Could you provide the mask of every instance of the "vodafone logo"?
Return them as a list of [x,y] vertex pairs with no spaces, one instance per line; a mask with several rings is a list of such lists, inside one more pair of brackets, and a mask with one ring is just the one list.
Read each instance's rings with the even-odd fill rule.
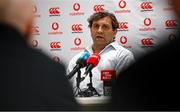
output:
[[70,49],[70,50],[75,51],[84,50],[86,48],[79,45],[83,44],[82,43],[82,39],[78,37],[74,39],[74,44],[75,46],[71,48]]
[[120,39],[120,43],[122,44],[126,44],[127,42],[127,37],[125,36],[121,36]]
[[71,27],[72,31],[75,32],[82,32],[83,29],[82,28],[83,25],[81,24],[73,24]]
[[118,6],[122,9],[125,8],[127,4],[125,0],[120,0],[118,5],[120,5]]
[[74,40],[74,44],[77,46],[81,45],[81,39],[79,38],[75,38]]
[[56,56],[55,56],[51,59],[56,62],[60,62],[60,58]]
[[166,27],[169,28],[173,28],[177,27],[177,21],[175,20],[167,20],[165,23]]
[[169,37],[169,41],[175,41],[177,38],[175,34],[170,34]]
[[80,5],[79,3],[74,3],[72,7],[73,7],[73,12],[70,12],[69,15],[72,16],[82,16],[86,13],[80,11],[81,6]]
[[150,18],[145,18],[144,21],[144,25],[146,26],[150,26],[152,22]]
[[51,42],[50,45],[51,48],[54,49],[60,49],[61,47],[60,43],[61,44],[60,42]]
[[41,17],[41,15],[36,13],[38,12],[38,10],[37,6],[34,4],[32,6],[32,10],[34,14],[34,17]]
[[32,40],[31,45],[33,46],[31,47],[35,47],[34,48],[38,46],[38,41],[36,40]]
[[142,2],[141,7],[141,9],[146,10],[151,10],[153,8],[152,3],[153,2]]
[[104,11],[104,5],[94,5],[94,11],[96,12],[100,12]]
[[33,5],[33,13],[36,13],[37,11],[37,6],[35,5]]
[[141,40],[142,45],[146,46],[150,46],[154,45],[153,40],[153,38],[146,38]]
[[145,18],[144,21],[144,27],[143,28],[139,28],[139,31],[143,32],[146,31],[155,31],[156,29],[156,27],[151,26],[152,22],[153,21],[149,18]]
[[75,3],[73,6],[73,8],[75,11],[79,11],[80,9],[80,4],[79,3]]
[[127,2],[124,0],[120,0],[118,3],[118,10],[113,11],[118,14],[121,13],[131,13],[131,10],[125,7],[127,7]]
[[128,22],[120,22],[119,25],[119,29],[128,29]]
[[53,22],[55,23],[52,23],[52,29],[54,30],[58,30],[59,28],[59,24],[57,22]]
[[172,0],[168,0],[168,5],[172,6],[173,4]]
[[53,22],[51,26],[53,30],[53,31],[47,33],[50,35],[62,35],[64,33],[60,31],[59,27],[60,27],[59,23],[55,22]]
[[53,7],[49,9],[49,11],[50,15],[59,15],[60,13],[60,8],[58,7]]

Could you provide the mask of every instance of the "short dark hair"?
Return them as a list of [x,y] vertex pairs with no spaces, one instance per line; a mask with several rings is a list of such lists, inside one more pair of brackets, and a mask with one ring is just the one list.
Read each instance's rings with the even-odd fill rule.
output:
[[101,19],[102,18],[106,17],[110,17],[112,21],[112,26],[113,30],[115,30],[119,28],[119,24],[114,14],[107,11],[102,11],[104,12],[99,12],[95,13],[88,18],[87,20],[89,23],[88,27],[90,27],[91,29],[93,22],[93,21],[97,21]]

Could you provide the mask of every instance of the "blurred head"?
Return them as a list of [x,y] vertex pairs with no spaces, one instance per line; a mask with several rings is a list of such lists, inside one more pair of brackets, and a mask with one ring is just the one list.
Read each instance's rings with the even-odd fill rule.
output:
[[31,38],[31,31],[33,23],[33,9],[31,0],[0,0],[0,22],[3,23],[10,25],[15,28],[20,31],[22,35],[23,35],[28,39],[30,36]]
[[175,11],[179,18],[180,16],[180,0],[171,0],[174,7]]
[[119,24],[114,14],[107,12],[97,12],[99,13],[94,13],[93,16],[92,14],[88,20],[89,24],[89,27],[90,29],[93,42],[93,45],[98,46],[104,47],[114,41],[117,31],[117,28],[119,28]]

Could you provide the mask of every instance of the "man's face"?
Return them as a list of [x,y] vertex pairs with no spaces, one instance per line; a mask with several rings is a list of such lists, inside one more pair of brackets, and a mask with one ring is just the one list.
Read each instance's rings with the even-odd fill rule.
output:
[[102,18],[96,21],[93,21],[92,26],[90,29],[93,42],[95,46],[104,46],[104,47],[113,41],[117,32],[117,30],[113,30],[112,27],[112,22],[110,17],[105,17],[103,18]]

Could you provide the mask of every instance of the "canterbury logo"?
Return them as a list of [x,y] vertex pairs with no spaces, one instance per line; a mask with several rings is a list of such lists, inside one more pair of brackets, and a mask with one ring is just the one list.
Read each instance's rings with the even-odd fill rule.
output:
[[153,42],[153,38],[146,38],[141,40],[142,44],[142,45],[149,46],[155,44]]
[[73,6],[73,8],[75,11],[79,11],[80,9],[80,4],[79,3],[75,3]]
[[73,24],[71,28],[73,32],[80,32],[84,29],[82,29],[82,24],[74,24],[74,26]]
[[56,15],[60,14],[60,12],[59,7],[54,7],[56,8],[51,8],[49,9],[49,13],[52,15]]
[[50,46],[52,49],[56,49],[61,48],[60,43],[61,42],[52,42],[51,41]]
[[167,20],[165,23],[166,27],[171,28],[173,28],[177,26],[177,21],[175,20]]
[[104,5],[95,5],[94,8],[95,13],[96,12],[100,12],[104,11]]
[[127,4],[126,1],[122,0],[119,2],[119,7],[121,8],[125,8]]
[[141,8],[144,10],[152,9],[153,8],[152,3],[153,2],[144,2],[141,4]]
[[120,22],[119,25],[119,29],[128,29],[128,22]]
[[39,28],[40,27],[36,26],[32,28],[32,32],[35,33],[39,33]]

